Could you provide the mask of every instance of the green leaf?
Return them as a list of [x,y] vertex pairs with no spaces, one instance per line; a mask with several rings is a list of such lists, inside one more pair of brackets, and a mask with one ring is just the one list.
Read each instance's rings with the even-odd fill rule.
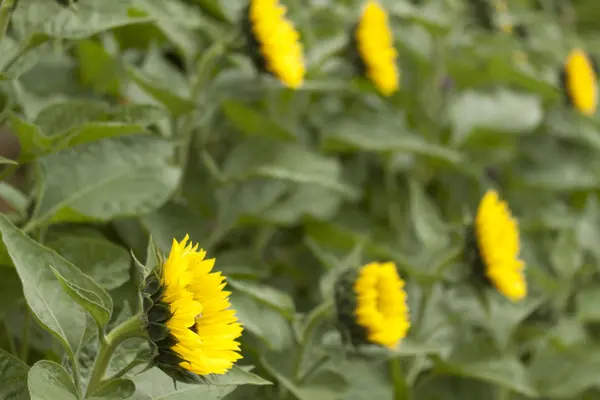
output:
[[[18,275],[13,267],[0,266],[0,273],[3,277],[0,281],[0,321],[2,321],[13,311],[22,305],[24,301],[22,285]],[[10,258],[6,262],[11,263]]]
[[223,176],[225,180],[246,180],[252,177],[262,177],[278,179],[300,183],[320,185],[351,197],[356,196],[356,190],[342,180],[340,165],[333,159],[325,157],[294,144],[270,141],[260,138],[253,138],[241,142],[229,155],[223,168]]
[[69,281],[56,269],[51,264],[49,267],[63,288],[70,296],[90,313],[98,325],[98,326],[103,327],[108,323],[112,313],[112,299],[106,292],[102,292],[100,287],[95,288],[98,292],[93,292]]
[[515,356],[508,354],[500,355],[495,353],[488,342],[476,337],[474,340],[464,340],[456,347],[448,360],[442,361],[436,356],[436,369],[441,372],[484,381],[508,388],[515,392],[531,397],[536,397],[537,391],[534,382],[530,377],[528,371],[524,366]]
[[402,118],[395,115],[391,116],[384,113],[381,115],[371,115],[349,116],[327,128],[322,144],[323,150],[329,152],[347,152],[368,151],[386,153],[411,153],[430,157],[454,163],[460,163],[463,157],[459,152],[441,145],[429,142],[419,135],[413,133],[408,130]]
[[236,280],[228,279],[228,284],[233,288],[252,297],[261,302],[279,311],[283,314],[292,317],[295,312],[295,307],[293,299],[290,295],[271,286],[248,281]]
[[35,123],[41,130],[45,136],[51,137],[55,137],[65,133],[86,123],[97,121],[102,121],[106,118],[108,107],[105,103],[95,101],[75,100],[63,101],[51,104],[41,110],[37,115],[35,119]]
[[540,348],[534,355],[530,365],[530,373],[536,383],[540,395],[551,398],[561,398],[568,399],[573,398],[592,386],[597,387],[600,383],[598,375],[594,373],[600,366],[600,350],[594,346],[586,345],[563,349],[550,347]]
[[124,0],[115,0],[108,3],[101,0],[79,0],[76,7],[64,7],[55,2],[47,2],[43,0],[32,0],[30,1],[19,1],[13,15],[14,24],[22,36],[26,37],[33,34],[37,34],[41,37],[48,37],[68,39],[82,39],[118,27],[137,23],[148,22],[153,19],[146,17],[140,17],[130,13],[130,1]]
[[19,156],[19,161],[23,163],[29,162],[37,157],[50,151],[51,147],[51,142],[49,138],[43,134],[39,128],[35,125],[26,121],[11,113],[9,116],[9,120],[13,131],[18,138],[21,146],[21,150]]
[[45,157],[40,163],[40,174],[42,185],[39,200],[34,211],[33,224],[64,221],[99,220],[108,220],[118,217],[148,213],[161,206],[177,187],[181,170],[168,164],[174,148],[170,143],[152,136],[126,136],[119,138],[90,143]]
[[234,365],[233,368],[223,375],[214,375],[208,378],[208,384],[217,386],[240,385],[271,385],[272,383],[255,374],[250,372],[250,368],[246,366],[241,367]]
[[[7,220],[5,216],[0,215],[0,231],[4,243],[20,277],[27,304],[44,328],[51,332],[63,343],[70,354],[77,348],[84,331],[86,318],[85,313],[79,305],[93,310],[93,314],[99,324],[104,325],[108,322],[112,308],[112,299],[94,281],[52,250],[45,247],[31,239]],[[72,298],[64,292],[54,273],[53,269],[61,275],[64,281],[78,291]]]
[[166,109],[166,108],[150,104],[124,104],[126,105],[121,105],[114,109],[110,110],[109,115],[110,119],[114,121],[121,121],[125,123],[138,124],[145,127],[152,124],[155,124],[163,120],[168,119],[170,115]]
[[302,382],[298,382],[293,378],[292,361],[293,359],[288,352],[285,356],[281,353],[269,352],[265,352],[261,358],[263,364],[269,373],[275,377],[277,381],[292,393],[298,400],[329,399],[333,400],[340,399],[345,399],[345,392],[347,389],[347,382],[341,375],[330,370],[320,370],[312,373],[310,378]]
[[19,359],[0,349],[0,381],[3,385],[0,385],[0,398],[4,400],[25,400],[29,399],[27,384],[27,376],[29,371],[29,367]]
[[128,379],[115,379],[105,384],[92,394],[90,398],[92,400],[122,400],[129,399],[135,393],[136,389],[134,382]]
[[114,289],[122,285],[129,280],[129,268],[131,260],[129,253],[125,248],[116,245],[98,235],[85,234],[86,232],[75,232],[53,235],[49,237],[46,245],[55,250],[66,259],[75,265],[80,266],[81,271],[91,277],[103,288],[107,290]]
[[68,374],[62,366],[54,362],[43,360],[38,362],[29,370],[28,379],[28,384],[31,400],[79,400],[76,387]]
[[106,93],[118,96],[120,87],[119,76],[120,71],[118,65],[114,60],[99,43],[91,40],[82,40],[77,43],[77,51],[80,63],[80,80],[83,85],[90,86],[98,93]]
[[211,227],[208,221],[204,221],[201,215],[194,212],[187,206],[173,202],[168,202],[158,209],[140,218],[142,224],[153,237],[159,249],[166,253],[170,250],[173,239],[181,240],[188,234],[191,240],[200,244],[201,247],[207,246],[207,240],[209,236]]
[[461,145],[469,136],[479,132],[496,132],[506,134],[522,134],[532,131],[541,123],[543,114],[540,100],[536,97],[528,94],[520,94],[503,89],[490,94],[467,91],[454,100],[450,109],[450,118],[453,130],[453,141],[455,145]]
[[295,135],[291,132],[285,129],[262,113],[258,110],[238,101],[229,100],[224,102],[223,109],[225,115],[234,125],[239,131],[249,136],[260,136],[271,137],[276,139],[291,140],[295,140]]
[[441,248],[449,244],[449,239],[446,225],[442,219],[439,211],[435,205],[426,194],[421,186],[414,181],[410,181],[410,198],[411,214],[416,233],[421,242],[428,248]]
[[579,290],[576,296],[577,312],[578,310],[577,316],[580,321],[588,323],[591,322],[596,322],[600,321],[600,310],[596,306],[600,300],[600,288],[596,287],[590,287],[588,288],[584,288]]
[[246,331],[250,332],[260,339],[267,347],[277,350],[286,348],[293,343],[292,329],[288,321],[279,311],[255,298],[252,296],[237,292],[233,292],[230,298],[232,306]]
[[187,384],[178,382],[176,386],[173,384],[173,380],[157,368],[153,368],[143,373],[138,375],[133,379],[137,389],[131,400],[195,400],[199,399],[208,400],[218,400],[223,398],[237,387],[236,384],[223,386],[219,385],[209,385]]
[[563,279],[570,279],[576,275],[583,265],[583,254],[579,246],[575,232],[571,231],[562,231],[559,235],[552,246],[550,256],[555,272]]
[[177,117],[188,113],[194,109],[194,102],[176,91],[165,82],[164,78],[159,77],[157,73],[153,74],[147,72],[143,72],[132,67],[128,67],[128,72],[130,76],[141,89],[149,94],[154,99],[170,110],[174,117]]
[[0,198],[6,202],[11,208],[17,212],[22,216],[25,216],[27,213],[27,209],[30,203],[29,198],[23,193],[13,186],[12,186],[6,182],[0,182]]

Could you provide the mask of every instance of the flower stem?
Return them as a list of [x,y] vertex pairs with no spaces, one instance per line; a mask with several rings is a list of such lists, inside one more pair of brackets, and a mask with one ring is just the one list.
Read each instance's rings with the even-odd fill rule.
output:
[[298,347],[298,351],[295,362],[294,369],[294,378],[297,383],[302,379],[302,367],[307,345],[312,337],[312,333],[322,320],[327,317],[333,308],[333,303],[329,302],[324,302],[318,306],[310,313],[308,317],[300,339],[300,343]]
[[114,329],[104,338],[100,338],[100,347],[93,365],[92,370],[87,387],[85,398],[92,394],[99,389],[101,383],[113,353],[118,348],[120,344],[129,339],[135,337],[146,338],[147,336],[142,326],[142,320],[139,314],[132,317]]
[[409,400],[411,396],[410,397],[410,392],[407,384],[402,370],[401,359],[398,355],[389,360],[389,369],[393,385],[394,395],[394,400]]
[[18,0],[3,0],[0,5],[0,41],[3,39],[7,31],[11,16],[12,16],[12,12],[16,6]]

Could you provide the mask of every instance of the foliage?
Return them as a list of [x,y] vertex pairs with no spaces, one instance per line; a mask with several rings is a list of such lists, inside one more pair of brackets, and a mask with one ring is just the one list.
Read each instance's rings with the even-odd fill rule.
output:
[[[286,0],[288,16],[302,35],[307,74],[303,85],[294,91],[255,69],[240,31],[246,0],[18,0],[0,0],[0,28],[9,28],[0,42],[0,120],[20,140],[19,158],[0,157],[0,196],[11,208],[0,216],[0,398],[13,400],[100,399],[393,399],[590,399],[600,397],[600,342],[596,339],[600,317],[600,246],[600,119],[581,115],[565,106],[558,77],[564,58],[574,46],[592,50],[597,41],[598,8],[593,0],[510,0],[503,18],[527,28],[526,37],[483,28],[468,3],[458,0],[382,0],[390,15],[401,73],[400,92],[384,98],[358,73],[347,48],[362,0]],[[245,330],[241,343],[243,358],[235,369],[199,385],[176,383],[155,367],[142,371],[150,356],[142,340],[125,341],[105,364],[107,380],[96,379],[95,365],[107,354],[103,334],[123,333],[129,319],[139,308],[137,262],[152,264],[152,245],[167,254],[173,238],[181,240],[186,233],[217,259],[216,268],[226,274],[232,302]],[[398,351],[347,347],[330,310],[334,282],[346,269],[373,261],[394,261],[406,283],[412,326]],[[470,281],[466,232],[483,191],[494,186],[519,218],[529,291],[527,298],[516,304]],[[11,178],[18,169],[27,173],[24,183]],[[99,387],[85,394],[90,375]]]

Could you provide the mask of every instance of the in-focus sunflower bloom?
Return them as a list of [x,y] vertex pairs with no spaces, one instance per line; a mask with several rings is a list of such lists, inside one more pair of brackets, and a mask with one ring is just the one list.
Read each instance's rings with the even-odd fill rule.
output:
[[525,263],[519,259],[520,245],[520,238],[517,220],[512,215],[506,202],[501,200],[497,192],[493,190],[488,190],[480,201],[474,225],[474,232],[477,248],[478,264],[476,268],[481,269],[486,279],[502,294],[513,301],[519,301],[527,295],[527,285],[524,273]]
[[368,0],[364,7],[359,21],[353,34],[353,38],[360,60],[362,69],[368,78],[383,95],[389,96],[398,90],[399,86],[399,71],[396,64],[397,54],[393,41],[393,34],[389,25],[387,11],[375,0]]
[[157,353],[154,363],[175,380],[186,382],[197,382],[200,377],[211,374],[223,374],[232,368],[234,362],[241,358],[239,344],[236,340],[241,334],[243,330],[228,299],[230,293],[223,290],[226,284],[220,272],[211,272],[215,259],[205,259],[206,252],[189,242],[187,235],[180,243],[174,239],[169,257],[146,279],[144,293],[144,307],[147,331],[152,342],[156,347]]
[[267,71],[279,79],[282,83],[291,88],[297,88],[301,86],[304,80],[305,70],[303,54],[303,47],[300,41],[300,35],[293,25],[285,16],[287,9],[276,0],[250,0],[244,21],[245,29],[250,45],[250,52],[258,69]]
[[597,78],[598,70],[595,62],[586,52],[581,49],[574,49],[569,54],[561,71],[560,80],[565,96],[567,103],[585,115],[591,116],[596,113],[598,102],[598,83]]
[[404,282],[399,276],[394,263],[389,262],[385,263],[370,263],[358,269],[352,269],[341,276],[336,285],[335,295],[338,320],[350,337],[351,342],[355,345],[363,343],[370,343],[380,345],[392,349],[396,349],[410,327],[409,313],[404,288]]

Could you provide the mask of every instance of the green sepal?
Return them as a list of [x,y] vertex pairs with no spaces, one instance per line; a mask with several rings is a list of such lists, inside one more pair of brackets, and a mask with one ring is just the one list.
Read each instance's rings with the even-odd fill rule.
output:
[[165,323],[172,315],[170,308],[167,304],[159,303],[154,305],[148,310],[147,315],[148,321],[152,323]]
[[143,293],[150,296],[154,296],[161,288],[161,283],[159,279],[156,275],[150,275],[145,281],[145,285],[143,291]]
[[151,341],[156,342],[166,339],[169,335],[170,332],[166,325],[152,322],[148,322],[148,324],[146,328]]
[[175,381],[191,384],[209,384],[208,380],[204,377],[198,375],[186,370],[179,366],[175,366],[160,364],[156,366]]
[[142,300],[142,305],[144,314],[147,314],[154,304],[154,303],[150,296],[146,295],[143,295]]
[[369,343],[366,339],[367,333],[366,329],[356,323],[355,311],[357,304],[357,299],[354,290],[354,284],[358,276],[358,270],[355,268],[351,268],[340,275],[335,285],[334,291],[338,329],[341,334],[343,339],[349,340],[351,344],[355,347],[359,345]]

